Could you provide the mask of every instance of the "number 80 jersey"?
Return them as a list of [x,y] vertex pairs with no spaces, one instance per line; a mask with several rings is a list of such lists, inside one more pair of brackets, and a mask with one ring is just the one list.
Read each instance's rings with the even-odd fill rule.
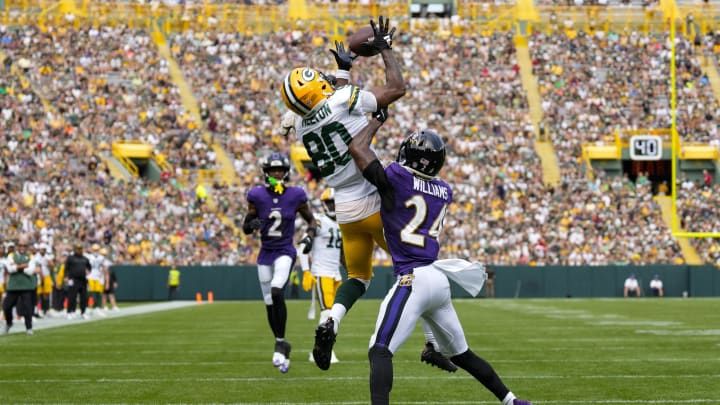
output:
[[335,195],[336,203],[340,203],[362,199],[375,192],[376,188],[363,177],[353,160],[349,152],[348,146],[351,141],[368,123],[366,114],[377,110],[377,102],[373,93],[362,90],[355,86],[347,85],[339,88],[328,98],[326,102],[308,115],[297,120],[295,129],[299,140],[303,143],[310,157],[329,187],[335,188]]

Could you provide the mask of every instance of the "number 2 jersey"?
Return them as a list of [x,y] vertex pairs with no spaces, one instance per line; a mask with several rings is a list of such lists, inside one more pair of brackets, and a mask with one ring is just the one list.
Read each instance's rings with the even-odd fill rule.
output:
[[[388,188],[380,187],[383,200],[381,213],[385,236],[392,258],[395,275],[412,273],[413,268],[430,264],[437,260],[439,249],[438,238],[448,206],[452,201],[453,196],[451,187],[444,181],[436,178],[432,179],[425,179],[415,175],[407,169],[394,161],[384,169],[387,180]],[[385,201],[390,193],[394,193],[394,207],[386,206]]]
[[266,186],[256,186],[248,191],[247,201],[255,206],[258,216],[262,220],[261,235],[261,249],[257,260],[258,264],[271,265],[278,256],[287,255],[296,259],[296,251],[293,241],[295,230],[295,219],[298,208],[309,201],[305,192],[301,187],[287,186],[282,194],[278,194],[269,190]]
[[[375,213],[379,207],[379,199],[376,188],[363,177],[349,152],[348,144],[368,124],[366,114],[377,110],[377,101],[374,94],[351,85],[339,87],[327,100],[323,105],[308,115],[297,119],[295,127],[298,139],[303,143],[310,157],[329,187],[335,188],[336,211],[338,223],[346,223],[358,221]],[[352,204],[363,199],[367,204],[360,203]]]

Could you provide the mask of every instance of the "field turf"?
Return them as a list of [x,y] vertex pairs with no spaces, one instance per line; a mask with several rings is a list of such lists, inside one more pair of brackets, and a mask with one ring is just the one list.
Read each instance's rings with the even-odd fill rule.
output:
[[[271,365],[273,341],[268,326],[263,302],[222,302],[93,322],[73,321],[70,326],[36,331],[34,336],[19,334],[0,336],[0,403],[62,403],[85,404],[147,403],[328,404],[369,404],[367,343],[374,326],[379,300],[360,300],[343,323],[335,350],[341,361],[324,373],[308,360],[316,322],[307,319],[309,301],[288,301],[289,315],[287,336],[293,347],[291,371],[284,375]],[[536,404],[720,404],[720,299],[643,298],[639,299],[539,299],[455,300],[471,348],[495,367],[507,386],[519,396]],[[423,340],[420,326],[395,356],[395,380],[391,398],[392,404],[499,404],[493,396],[465,372],[450,374],[418,362]]]

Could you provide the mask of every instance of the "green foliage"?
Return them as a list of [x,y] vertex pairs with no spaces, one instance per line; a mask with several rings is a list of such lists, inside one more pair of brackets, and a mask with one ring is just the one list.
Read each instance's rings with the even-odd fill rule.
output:
[[[373,329],[379,300],[360,300],[343,323],[335,350],[341,361],[325,373],[308,360],[316,322],[306,318],[309,301],[289,301],[288,339],[293,346],[291,371],[283,375],[271,365],[273,342],[262,302],[219,302],[180,309],[92,322],[72,321],[72,326],[37,330],[34,336],[18,335],[0,336],[0,403],[179,403],[304,404],[369,404],[367,345]],[[718,385],[720,318],[717,299],[609,299],[455,300],[471,349],[491,363],[512,391],[536,404],[720,404]],[[498,404],[497,399],[465,373],[448,374],[418,362],[424,339],[419,325],[411,338],[395,356],[395,382],[392,394],[393,404]]]

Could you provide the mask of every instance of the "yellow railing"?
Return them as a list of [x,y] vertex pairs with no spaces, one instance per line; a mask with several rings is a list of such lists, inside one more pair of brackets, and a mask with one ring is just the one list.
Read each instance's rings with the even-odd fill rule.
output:
[[157,151],[154,151],[154,159],[158,166],[163,172],[172,173],[172,167],[164,154]]
[[[171,6],[161,2],[144,3],[134,2],[108,2],[89,0],[64,0],[60,1],[40,0],[5,0],[0,19],[5,25],[28,24],[67,26],[66,14],[75,14],[72,25],[125,25],[131,28],[149,28],[153,21],[157,21],[164,32],[217,30],[263,34],[285,29],[321,30],[341,34],[354,25],[366,23],[369,18],[380,15],[389,16],[402,30],[427,28],[435,29],[440,27],[433,23],[424,26],[417,20],[410,28],[410,2],[397,0],[389,2],[374,0],[365,5],[355,2],[343,4],[306,1],[307,17],[304,21],[289,18],[289,5],[249,5],[205,2],[200,4]],[[457,13],[460,19],[448,23],[455,34],[507,31],[522,25],[523,30],[547,32],[555,27],[566,30],[621,30],[625,28],[639,29],[643,32],[662,32],[669,28],[668,22],[661,9],[648,10],[638,7],[612,7],[590,6],[569,7],[555,6],[537,6],[539,21],[516,21],[519,14],[515,5],[496,5],[485,2],[473,2],[457,1]],[[677,19],[679,31],[692,36],[698,29],[702,34],[720,29],[720,7],[709,3],[679,7]],[[688,14],[692,14],[692,23],[688,23]]]
[[139,170],[137,166],[132,160],[127,157],[120,154],[116,154],[113,150],[113,155],[128,171],[136,179],[139,175]]

